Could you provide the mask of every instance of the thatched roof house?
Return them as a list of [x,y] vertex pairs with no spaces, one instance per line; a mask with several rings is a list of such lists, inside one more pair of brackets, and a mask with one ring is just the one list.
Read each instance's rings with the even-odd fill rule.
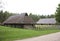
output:
[[56,24],[56,22],[55,18],[43,18],[45,19],[41,19],[36,23],[39,24]]
[[31,17],[29,17],[27,13],[22,13],[19,15],[14,15],[10,17],[5,21],[2,23],[5,25],[13,25],[22,27],[26,27],[24,26],[29,27],[29,26],[32,27],[33,26],[35,22],[34,21]]

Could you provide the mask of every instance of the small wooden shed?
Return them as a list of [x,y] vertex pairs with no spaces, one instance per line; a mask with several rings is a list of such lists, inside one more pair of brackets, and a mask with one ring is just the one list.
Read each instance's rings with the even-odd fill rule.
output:
[[16,27],[23,28],[33,28],[35,24],[34,20],[29,16],[28,15],[27,13],[22,13],[18,15],[14,15],[10,17],[5,21],[4,20],[3,25]]

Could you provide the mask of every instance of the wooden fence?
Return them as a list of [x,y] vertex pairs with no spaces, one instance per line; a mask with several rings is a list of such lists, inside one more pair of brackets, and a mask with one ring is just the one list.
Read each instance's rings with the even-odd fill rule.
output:
[[59,30],[60,29],[60,25],[35,25],[35,28],[33,29],[38,30]]

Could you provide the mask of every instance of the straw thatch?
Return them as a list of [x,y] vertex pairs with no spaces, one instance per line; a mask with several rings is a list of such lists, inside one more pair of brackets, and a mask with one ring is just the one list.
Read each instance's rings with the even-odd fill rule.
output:
[[27,15],[27,13],[23,13],[19,15],[14,15],[10,17],[5,21],[4,20],[3,24],[34,24],[34,22],[32,18]]
[[5,21],[2,23],[5,25],[11,25],[9,24],[13,25],[11,24],[20,25],[34,25],[35,22],[34,21],[31,17],[29,17],[27,13],[22,13],[18,15],[14,15],[10,17]]
[[55,18],[43,18],[45,19],[41,19],[36,23],[39,24],[56,24],[56,22]]

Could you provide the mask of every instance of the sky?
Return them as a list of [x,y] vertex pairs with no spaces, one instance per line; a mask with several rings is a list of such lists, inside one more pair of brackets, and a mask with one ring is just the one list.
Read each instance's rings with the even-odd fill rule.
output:
[[29,14],[30,13],[40,15],[47,15],[54,14],[56,10],[56,8],[60,2],[60,0],[1,0],[3,3],[3,9],[4,11],[8,11],[14,13],[23,13],[27,12]]

